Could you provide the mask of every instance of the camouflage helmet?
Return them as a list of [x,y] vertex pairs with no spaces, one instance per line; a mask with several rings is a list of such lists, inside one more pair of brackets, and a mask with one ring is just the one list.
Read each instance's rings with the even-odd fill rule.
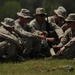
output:
[[72,14],[69,14],[67,18],[66,17],[65,21],[71,21],[75,22],[75,13],[70,13]]
[[16,13],[18,14],[17,15],[24,18],[32,18],[30,15],[30,11],[27,9],[21,9],[21,11]]
[[54,11],[57,15],[58,16],[64,18],[66,17],[66,9],[64,7],[60,6],[59,5],[58,9],[54,10]]
[[15,26],[15,24],[14,19],[10,18],[4,18],[4,22],[1,22],[2,25],[6,27],[10,27],[11,28]]
[[47,13],[46,13],[44,8],[39,7],[35,9],[37,10],[36,11],[34,15],[41,15],[39,14],[47,15]]

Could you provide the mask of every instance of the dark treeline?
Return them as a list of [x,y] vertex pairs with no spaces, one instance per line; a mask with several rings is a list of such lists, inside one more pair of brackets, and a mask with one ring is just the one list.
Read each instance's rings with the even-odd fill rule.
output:
[[67,15],[68,14],[72,12],[75,12],[75,0],[0,0],[0,21],[4,20],[2,19],[6,17],[17,18],[16,12],[17,14],[18,10],[19,12],[21,8],[26,8],[30,10],[32,14],[35,13],[35,9],[38,7],[44,7],[49,15],[52,15],[53,14],[53,10],[57,8],[59,7],[57,6],[61,6],[61,5],[65,7],[67,11]]

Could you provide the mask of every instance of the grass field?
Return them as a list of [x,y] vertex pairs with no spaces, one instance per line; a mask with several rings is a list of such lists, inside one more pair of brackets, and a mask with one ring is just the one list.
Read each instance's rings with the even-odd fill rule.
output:
[[68,60],[64,59],[66,60],[62,59],[63,60],[55,59],[49,59],[51,60],[47,59],[32,59],[34,60],[30,60],[22,62],[14,63],[10,62],[6,63],[0,63],[0,75],[75,75],[75,71],[68,71],[68,69],[66,68],[61,68],[68,65],[69,65],[74,67],[75,69],[75,60]]

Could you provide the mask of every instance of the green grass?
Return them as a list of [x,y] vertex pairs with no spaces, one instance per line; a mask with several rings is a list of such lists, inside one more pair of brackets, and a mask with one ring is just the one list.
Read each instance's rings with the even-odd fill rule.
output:
[[68,70],[64,68],[65,69],[61,69],[59,68],[65,66],[69,65],[74,67],[75,69],[75,60],[67,60],[61,59],[63,60],[53,59],[50,60],[46,59],[37,59],[39,60],[33,59],[35,60],[29,60],[24,62],[14,63],[11,62],[7,63],[0,63],[0,75],[75,75],[75,71],[69,72],[68,71]]

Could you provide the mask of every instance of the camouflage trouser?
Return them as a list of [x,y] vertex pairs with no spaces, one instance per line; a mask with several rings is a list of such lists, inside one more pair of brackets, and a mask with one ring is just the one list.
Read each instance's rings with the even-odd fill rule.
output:
[[1,48],[0,46],[0,56],[3,56],[1,55],[6,54],[10,57],[14,56],[16,53],[16,46],[15,45],[11,43],[7,43],[7,44],[2,46]]
[[37,38],[32,38],[33,42],[32,40],[33,52],[35,53],[39,53],[41,50],[41,39]]
[[39,52],[40,52],[41,48],[41,40],[38,38],[24,38],[23,41],[23,46],[22,44],[24,51],[23,49],[23,54],[28,55],[32,52],[36,53]]
[[15,55],[16,53],[16,45],[12,44],[13,43],[8,43],[7,50],[8,54],[10,57]]
[[7,52],[5,50],[6,48],[6,46],[2,46],[1,48],[0,46],[0,57]]
[[73,45],[66,49],[62,54],[64,58],[66,58],[70,59],[75,58],[75,44],[73,44]]
[[6,48],[7,42],[6,41],[2,41],[1,43],[0,41],[0,55],[1,57],[4,53]]

